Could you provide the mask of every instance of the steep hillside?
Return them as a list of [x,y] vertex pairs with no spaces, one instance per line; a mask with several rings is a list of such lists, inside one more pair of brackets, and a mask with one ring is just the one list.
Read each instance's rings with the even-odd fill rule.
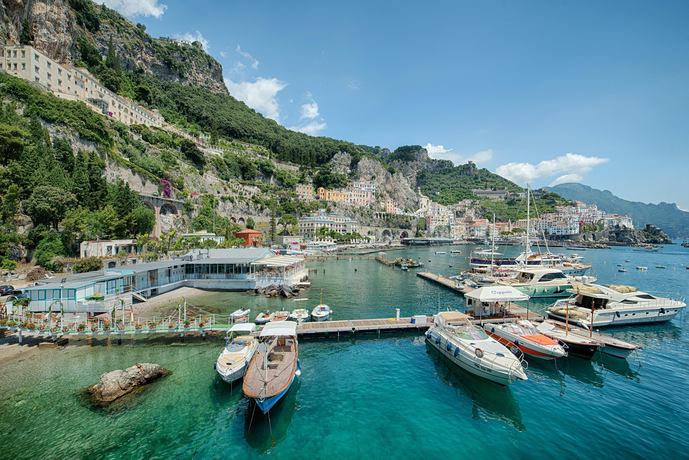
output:
[[679,209],[676,204],[662,202],[658,204],[651,204],[629,201],[618,197],[606,190],[598,190],[582,184],[574,183],[566,183],[548,189],[570,200],[577,200],[589,203],[595,204],[601,209],[609,213],[625,214],[631,216],[636,227],[643,227],[649,224],[653,224],[664,230],[672,238],[684,238],[689,237],[689,213]]
[[313,137],[286,129],[274,121],[264,117],[229,95],[223,83],[222,66],[205,52],[199,43],[186,44],[165,38],[151,38],[142,25],[135,25],[115,11],[87,0],[36,0],[29,2],[16,1],[0,3],[0,41],[15,43],[24,42],[35,46],[60,61],[86,67],[107,87],[117,93],[130,97],[151,108],[159,109],[167,121],[194,131],[210,132],[213,136],[239,140],[263,146],[273,152],[278,159],[310,166],[322,165],[340,151],[347,151],[357,161],[364,155],[364,149],[351,143],[323,137]]
[[135,25],[113,10],[87,0],[11,0],[0,4],[0,41],[15,43],[28,41],[58,61],[71,64],[81,64],[90,57],[83,55],[83,43],[88,43],[103,57],[112,46],[125,70],[132,72],[138,71],[152,75],[161,81],[178,83],[206,88],[216,93],[227,94],[220,64],[202,50],[200,44],[184,44],[165,38],[155,39],[146,34],[144,25]]
[[[416,145],[399,147],[393,153],[383,149],[376,154],[389,164],[392,169],[400,172],[425,195],[442,204],[451,205],[465,199],[479,200],[484,217],[491,217],[494,213],[497,220],[516,220],[526,217],[526,200],[515,196],[505,201],[494,201],[477,197],[473,190],[507,190],[514,193],[525,192],[525,190],[514,183],[484,168],[479,168],[472,162],[462,165],[454,166],[451,161],[432,159],[423,147]],[[540,193],[535,195],[536,210],[542,213],[552,211],[556,206],[567,202],[554,193]]]

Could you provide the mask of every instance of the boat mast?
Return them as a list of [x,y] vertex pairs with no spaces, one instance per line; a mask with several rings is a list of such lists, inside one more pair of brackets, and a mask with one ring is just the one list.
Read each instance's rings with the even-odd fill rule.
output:
[[530,254],[530,243],[529,239],[530,233],[530,189],[527,183],[527,222],[525,240],[525,265],[528,265],[528,257]]
[[495,224],[495,213],[493,213],[493,221],[492,238],[491,259],[491,266],[490,270],[492,275],[494,270],[494,266],[495,246],[495,233],[496,229]]

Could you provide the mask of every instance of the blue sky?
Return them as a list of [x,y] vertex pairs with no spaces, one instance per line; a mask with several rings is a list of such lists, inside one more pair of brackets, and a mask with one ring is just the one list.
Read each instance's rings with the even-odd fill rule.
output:
[[461,163],[469,159],[523,184],[528,182],[536,187],[564,181],[579,181],[598,188],[607,189],[624,198],[648,202],[669,201],[689,210],[686,176],[689,165],[689,1],[473,1],[379,2],[352,0],[348,2],[304,1],[300,2],[252,1],[100,0],[145,26],[152,35],[201,40],[222,66],[231,94],[288,127],[364,144],[394,147],[405,144],[427,145],[432,156]]

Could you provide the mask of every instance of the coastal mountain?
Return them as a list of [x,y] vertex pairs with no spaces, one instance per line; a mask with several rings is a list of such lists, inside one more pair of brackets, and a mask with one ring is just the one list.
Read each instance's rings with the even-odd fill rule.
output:
[[616,196],[608,190],[600,190],[578,183],[564,183],[548,189],[570,200],[577,200],[597,205],[602,210],[609,213],[625,214],[632,217],[635,227],[640,228],[652,223],[662,229],[672,238],[684,238],[689,237],[689,212],[683,211],[674,203],[665,203],[651,204],[626,200]]

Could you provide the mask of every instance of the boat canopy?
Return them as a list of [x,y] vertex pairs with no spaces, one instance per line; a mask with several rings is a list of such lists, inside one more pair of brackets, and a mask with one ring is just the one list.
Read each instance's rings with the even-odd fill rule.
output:
[[250,333],[255,331],[256,329],[256,325],[252,323],[239,323],[234,325],[230,328],[228,332],[248,332]]
[[291,321],[273,321],[266,324],[263,328],[260,333],[260,337],[273,336],[296,336],[297,322]]
[[485,286],[466,293],[465,297],[481,302],[488,303],[523,301],[529,300],[529,296],[517,289],[511,286],[497,285],[492,286]]

